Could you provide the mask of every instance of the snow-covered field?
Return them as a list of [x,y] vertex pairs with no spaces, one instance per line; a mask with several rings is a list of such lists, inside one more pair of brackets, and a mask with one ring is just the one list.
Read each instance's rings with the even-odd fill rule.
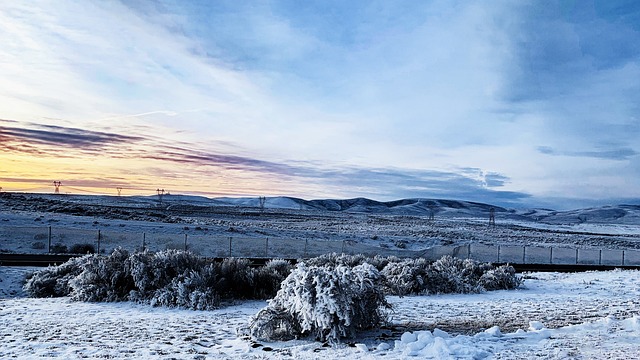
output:
[[[569,274],[559,273],[531,273],[521,289],[470,295],[387,297],[394,306],[389,325],[377,331],[363,334],[347,344],[328,346],[309,340],[256,344],[242,335],[250,317],[267,304],[262,301],[241,302],[215,311],[193,311],[152,307],[133,303],[77,303],[66,298],[50,299],[30,299],[22,294],[21,283],[28,268],[0,267],[0,359],[86,358],[195,359],[243,358],[252,359],[366,359],[370,358],[403,359],[414,355],[418,358],[451,359],[629,359],[640,358],[640,272],[631,270]],[[0,196],[0,252],[47,252],[34,244],[44,242],[42,230],[52,225],[54,242],[73,243],[74,233],[86,243],[100,229],[106,251],[115,246],[134,247],[141,245],[140,234],[146,233],[147,246],[159,248],[179,246],[188,233],[190,250],[198,250],[198,239],[209,242],[218,237],[269,238],[269,247],[284,239],[300,241],[300,249],[305,240],[324,242],[334,241],[386,250],[421,250],[432,246],[473,243],[617,249],[640,249],[640,211],[638,206],[622,206],[559,212],[548,210],[496,211],[497,227],[488,226],[485,213],[489,205],[436,200],[436,208],[425,207],[426,201],[408,201],[387,209],[387,205],[362,199],[338,203],[334,201],[311,202],[287,198],[268,199],[264,212],[255,207],[256,199],[165,198],[161,207],[151,198],[90,197],[23,195]],[[343,211],[318,210],[315,206],[343,206],[348,203],[354,207]],[[429,221],[426,212],[436,210],[435,221]],[[67,233],[55,233],[56,229],[64,229]]]
[[68,298],[36,299],[22,297],[19,284],[29,268],[0,267],[0,332],[2,339],[0,358],[40,359],[45,358],[72,359],[76,358],[203,359],[239,358],[254,359],[404,359],[410,357],[440,359],[640,359],[640,272],[631,270],[581,273],[527,273],[524,285],[516,291],[500,291],[469,295],[388,297],[394,307],[388,326],[378,331],[362,334],[350,343],[328,346],[309,340],[257,344],[246,339],[242,334],[249,318],[266,304],[261,301],[244,302],[214,311],[194,311],[161,308],[129,303],[72,303]]
[[[318,250],[353,253],[370,251],[395,256],[397,251],[422,250],[440,245],[458,245],[475,244],[606,249],[640,249],[640,207],[629,205],[567,212],[511,210],[496,211],[496,226],[488,226],[487,209],[491,205],[439,200],[434,208],[435,220],[429,221],[428,210],[415,204],[388,208],[374,202],[369,207],[357,206],[340,211],[311,208],[313,202],[286,198],[268,198],[264,212],[257,207],[257,199],[211,199],[179,196],[165,197],[162,204],[149,197],[115,197],[0,193],[0,251],[28,253],[46,252],[47,231],[52,226],[52,244],[96,243],[97,231],[101,231],[102,249],[108,252],[119,246],[132,250],[145,244],[150,249],[183,248],[186,234],[190,250],[206,256],[228,255],[228,238],[234,238],[233,248],[239,250],[252,246],[257,247],[234,256],[262,256],[266,253],[295,258],[302,256],[306,240]],[[282,253],[283,247],[297,250],[290,254]],[[355,204],[372,201],[354,200]]]

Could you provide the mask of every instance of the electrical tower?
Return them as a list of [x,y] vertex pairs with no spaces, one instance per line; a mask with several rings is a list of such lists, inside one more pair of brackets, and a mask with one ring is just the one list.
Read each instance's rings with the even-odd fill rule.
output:
[[159,202],[162,203],[162,199],[165,192],[165,190],[163,189],[157,189],[156,192],[157,190],[158,199],[159,197]]
[[429,216],[428,220],[431,222],[432,221],[434,221],[435,217],[435,204],[432,204],[432,203],[428,205],[429,211]]
[[260,196],[259,199],[259,205],[261,213],[264,212],[265,205],[266,201],[266,197],[262,196]]
[[489,218],[489,222],[490,226],[495,226],[495,208],[491,207],[490,209]]
[[121,196],[122,187],[118,187],[116,188],[118,196]]
[[55,187],[54,194],[60,194],[59,187],[60,189],[61,183],[60,181],[53,181],[54,187]]

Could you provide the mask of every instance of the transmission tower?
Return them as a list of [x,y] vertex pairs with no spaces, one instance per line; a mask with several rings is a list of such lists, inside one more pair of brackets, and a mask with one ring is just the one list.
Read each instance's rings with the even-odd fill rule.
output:
[[59,187],[60,189],[61,183],[60,181],[53,181],[54,187],[55,187],[54,194],[60,194]]
[[489,222],[490,226],[495,226],[495,208],[491,207],[490,209],[489,218]]
[[122,188],[120,187],[118,187],[116,188],[118,196],[122,196],[121,195]]
[[159,197],[159,202],[162,203],[162,199],[165,192],[165,190],[163,189],[157,189],[156,192],[157,190],[158,199]]
[[259,203],[260,211],[263,212],[264,212],[265,205],[266,201],[266,197],[262,196],[260,196],[259,199]]

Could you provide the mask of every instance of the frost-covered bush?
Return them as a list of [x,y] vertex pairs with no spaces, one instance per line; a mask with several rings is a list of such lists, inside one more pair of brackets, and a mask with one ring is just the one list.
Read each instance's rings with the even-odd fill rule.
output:
[[220,302],[220,298],[215,288],[216,278],[216,267],[212,264],[203,267],[200,271],[191,270],[172,279],[170,283],[163,287],[156,290],[150,300],[150,305],[155,306],[180,307],[197,310],[204,310],[213,309],[219,306]]
[[372,265],[381,272],[389,263],[397,263],[403,261],[403,260],[395,256],[385,256],[375,255],[374,257],[366,259],[366,262]]
[[131,274],[131,270],[127,263],[130,254],[124,249],[118,248],[109,256],[95,256],[88,258],[87,262],[83,264],[81,273],[68,282],[72,288],[71,297],[74,300],[94,302],[107,302],[124,301],[129,300],[129,293],[136,288]]
[[227,258],[218,264],[218,273],[219,279],[216,287],[221,294],[226,298],[239,299],[248,299],[253,298],[254,289],[253,276],[254,269],[251,266],[251,261],[244,258]]
[[381,272],[385,279],[385,293],[402,296],[410,294],[474,293],[482,292],[486,290],[509,289],[517,288],[522,282],[521,278],[516,275],[513,267],[507,265],[496,268],[488,263],[482,263],[469,259],[461,259],[449,256],[444,256],[431,264],[424,259],[390,260]]
[[303,333],[299,323],[294,317],[291,312],[285,309],[268,306],[259,311],[252,319],[249,328],[250,336],[257,340],[278,341],[285,341],[292,340],[298,337]]
[[247,259],[227,259],[219,263],[212,262],[188,252],[173,250],[158,252],[142,252],[130,254],[125,250],[119,248],[107,256],[92,255],[73,259],[62,265],[45,269],[35,273],[25,285],[25,291],[33,297],[70,296],[74,300],[95,302],[102,301],[135,301],[158,306],[168,306],[202,310],[216,308],[222,301],[240,299],[261,299],[273,297],[291,269],[291,264],[283,260],[272,260],[261,268],[253,268]]
[[252,281],[253,283],[253,298],[260,299],[268,299],[274,297],[281,285],[293,268],[292,264],[288,261],[281,259],[271,259],[264,266],[254,269]]
[[338,341],[342,338],[353,337],[357,331],[374,328],[380,325],[387,318],[383,308],[388,306],[381,288],[381,275],[373,266],[365,263],[352,268],[342,265],[334,266],[312,266],[302,263],[295,268],[284,281],[275,298],[269,301],[269,305],[253,318],[249,328],[250,333],[255,339],[274,340],[312,335],[321,341]]
[[521,285],[524,279],[515,275],[515,269],[511,266],[507,265],[503,265],[487,271],[479,278],[479,284],[485,289],[489,291],[494,290],[507,290],[514,289]]
[[425,292],[425,279],[429,263],[424,259],[408,259],[400,262],[388,262],[381,272],[384,279],[385,292],[389,294],[402,296],[410,294],[419,294]]
[[205,266],[205,260],[191,253],[177,250],[166,250],[158,252],[147,252],[135,253],[130,256],[123,265],[130,268],[131,274],[135,285],[135,289],[132,295],[134,300],[141,300],[150,299],[154,294],[156,290],[161,289],[168,285],[178,276],[185,275],[190,271],[194,271],[198,272]]
[[342,266],[353,267],[363,264],[365,262],[367,262],[368,258],[361,254],[352,255],[346,254],[331,253],[329,254],[324,254],[320,256],[313,258],[307,259],[303,262],[311,266],[323,266],[336,267],[342,265]]
[[476,261],[469,259],[461,259],[449,256],[444,256],[431,264],[427,272],[425,282],[425,291],[430,294],[453,293],[478,293],[484,290],[478,282],[485,268],[494,268],[490,265],[481,265]]
[[27,280],[23,289],[28,296],[37,298],[48,297],[60,297],[69,295],[72,289],[68,282],[75,278],[83,271],[84,265],[94,257],[94,255],[87,255],[82,257],[72,258],[68,261],[58,266],[51,266],[33,273]]

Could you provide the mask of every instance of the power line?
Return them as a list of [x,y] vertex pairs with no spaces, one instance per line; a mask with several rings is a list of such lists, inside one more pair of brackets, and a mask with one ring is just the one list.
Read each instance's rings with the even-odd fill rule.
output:
[[76,190],[75,191],[90,193],[95,194],[102,195],[105,193],[101,192],[98,192],[87,190],[76,188],[68,186],[63,187],[66,189]]

